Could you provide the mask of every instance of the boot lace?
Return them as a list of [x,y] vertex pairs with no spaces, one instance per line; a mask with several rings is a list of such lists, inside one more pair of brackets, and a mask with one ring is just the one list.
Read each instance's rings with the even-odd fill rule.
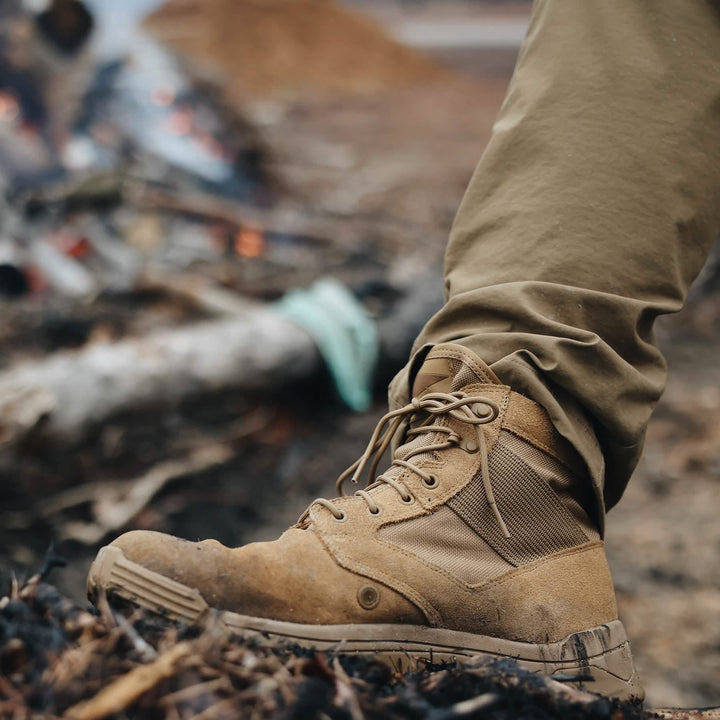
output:
[[[364,452],[358,460],[339,476],[336,484],[337,494],[344,497],[343,484],[349,478],[356,485],[366,471],[368,476],[365,489],[353,493],[365,501],[371,514],[378,514],[381,510],[368,490],[383,484],[389,485],[399,494],[403,502],[411,504],[415,499],[409,489],[399,478],[402,471],[408,471],[418,476],[427,487],[436,487],[437,478],[411,462],[413,456],[458,446],[470,453],[479,452],[482,483],[488,503],[501,530],[506,538],[511,536],[496,504],[490,477],[486,437],[481,427],[495,420],[499,414],[499,407],[495,402],[485,397],[467,395],[462,392],[443,393],[435,392],[413,400],[402,408],[388,412],[378,423]],[[412,427],[406,433],[406,437],[411,438],[432,433],[446,436],[444,441],[427,444],[420,443],[402,458],[394,457],[390,467],[384,474],[376,476],[377,469],[383,455],[392,442],[406,417]],[[452,428],[435,422],[446,415],[475,428],[476,443],[464,441]],[[310,506],[317,504],[327,508],[337,521],[344,521],[348,515],[327,498],[317,498]],[[394,467],[401,471],[394,477],[389,473]],[[307,520],[309,508],[300,519],[301,524]],[[424,413],[425,419],[419,419]]]

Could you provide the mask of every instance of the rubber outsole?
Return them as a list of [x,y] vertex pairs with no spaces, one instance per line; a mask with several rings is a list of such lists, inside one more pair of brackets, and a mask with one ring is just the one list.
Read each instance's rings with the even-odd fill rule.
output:
[[556,643],[533,644],[449,630],[412,625],[382,624],[310,625],[248,616],[210,608],[198,590],[186,586],[127,559],[120,548],[108,546],[101,549],[89,572],[87,593],[91,596],[103,590],[164,616],[194,624],[200,622],[213,611],[233,633],[246,638],[261,638],[265,645],[275,647],[292,644],[315,649],[370,656],[388,663],[400,673],[446,662],[459,662],[475,657],[510,657],[530,671],[562,679],[567,684],[605,696],[627,701],[641,702],[644,696],[633,662],[625,630],[619,620],[573,634]]

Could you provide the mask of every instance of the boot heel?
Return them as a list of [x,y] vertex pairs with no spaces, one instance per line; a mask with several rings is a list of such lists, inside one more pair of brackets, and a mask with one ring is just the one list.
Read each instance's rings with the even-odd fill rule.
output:
[[[621,700],[641,703],[644,698],[644,692],[634,665],[629,643],[621,622],[614,621],[610,632],[608,624],[569,636],[562,646],[562,660],[558,663],[543,663],[545,667],[542,672],[573,687]],[[600,646],[602,652],[597,652]]]

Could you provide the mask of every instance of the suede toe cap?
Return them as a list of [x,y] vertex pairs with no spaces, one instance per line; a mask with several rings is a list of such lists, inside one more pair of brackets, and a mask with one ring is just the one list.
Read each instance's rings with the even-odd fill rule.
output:
[[[327,550],[313,531],[292,528],[274,542],[256,543],[233,549],[213,540],[192,542],[158,532],[146,531],[131,531],[117,538],[111,545],[121,549],[126,559],[156,573],[199,591],[209,606],[246,615],[293,622],[318,624],[400,622],[417,624],[425,622],[424,615],[409,601],[394,591],[340,566]],[[367,603],[362,595],[367,593],[377,595],[377,603]]]

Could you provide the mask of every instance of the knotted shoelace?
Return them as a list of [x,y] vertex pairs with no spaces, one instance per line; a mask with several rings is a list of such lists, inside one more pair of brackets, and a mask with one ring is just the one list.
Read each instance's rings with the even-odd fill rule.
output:
[[[446,393],[434,392],[413,400],[402,408],[388,412],[378,423],[364,452],[358,460],[339,476],[336,484],[337,494],[344,497],[343,484],[350,477],[352,483],[357,484],[364,473],[369,472],[365,489],[353,493],[365,501],[371,514],[378,514],[381,510],[368,490],[382,484],[390,485],[400,496],[402,501],[410,505],[415,499],[405,484],[398,477],[393,477],[388,474],[393,467],[418,475],[426,487],[433,488],[438,484],[437,477],[410,462],[416,455],[458,447],[472,453],[479,451],[481,476],[485,495],[496,520],[505,537],[511,536],[496,504],[490,477],[486,437],[480,426],[495,420],[499,414],[499,407],[493,400],[479,396],[469,396],[461,392]],[[434,433],[447,436],[444,441],[431,444],[421,444],[409,451],[403,458],[394,457],[387,472],[376,477],[377,469],[383,455],[392,442],[406,417],[410,424],[418,423],[405,433],[408,438]],[[445,415],[475,427],[477,443],[463,442],[460,436],[451,428],[434,422]],[[346,519],[346,513],[330,500],[318,497],[310,506],[317,504],[328,509],[339,522]],[[306,521],[309,508],[299,522]],[[418,422],[420,414],[427,414],[426,418]]]

